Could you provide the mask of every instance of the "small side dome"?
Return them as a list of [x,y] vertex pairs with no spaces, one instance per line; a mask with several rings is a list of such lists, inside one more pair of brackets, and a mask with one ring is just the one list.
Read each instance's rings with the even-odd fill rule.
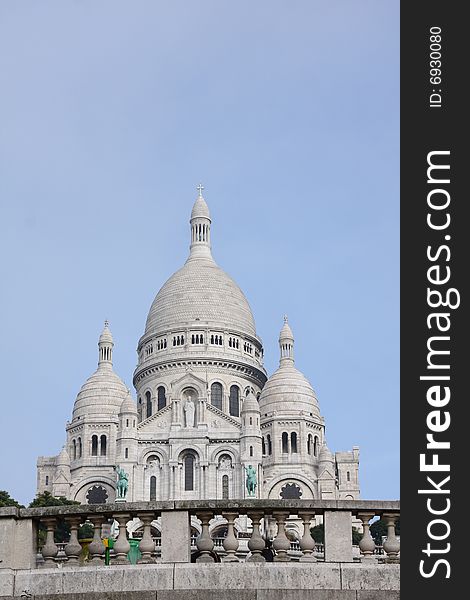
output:
[[316,417],[320,417],[318,402],[314,391],[306,377],[295,367],[293,355],[294,351],[294,336],[285,316],[284,323],[279,336],[280,356],[280,362],[279,367],[267,381],[260,395],[259,404],[261,414],[265,414],[270,412],[297,414],[301,411]]
[[66,449],[66,446],[64,445],[61,451],[57,457],[56,460],[56,466],[70,466],[70,457]]
[[129,389],[126,397],[123,401],[121,405],[119,413],[120,415],[125,414],[129,414],[136,415],[138,414],[136,405],[132,399]]
[[335,462],[333,453],[329,450],[328,446],[324,443],[321,448],[320,450],[318,459],[319,463],[333,463]]
[[107,321],[99,340],[99,352],[98,369],[86,381],[81,388],[76,398],[73,410],[72,421],[91,416],[99,420],[105,420],[112,416],[117,418],[121,405],[128,394],[128,389],[119,377],[113,370],[112,361],[112,355],[113,339]]
[[259,413],[260,411],[259,404],[254,394],[250,391],[249,393],[243,401],[241,413],[254,412]]

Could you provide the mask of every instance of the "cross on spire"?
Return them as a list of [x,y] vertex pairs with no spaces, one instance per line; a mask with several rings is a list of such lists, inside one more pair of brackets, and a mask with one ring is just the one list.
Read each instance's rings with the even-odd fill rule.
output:
[[204,188],[204,187],[200,182],[199,185],[198,184],[197,189],[199,193],[199,196],[201,199],[202,195],[202,191]]
[[284,316],[284,323],[287,323],[288,321],[288,317],[286,313]]

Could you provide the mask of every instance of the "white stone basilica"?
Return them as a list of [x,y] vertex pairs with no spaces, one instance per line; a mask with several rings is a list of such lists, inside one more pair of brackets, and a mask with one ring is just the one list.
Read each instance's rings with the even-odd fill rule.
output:
[[314,390],[294,363],[294,338],[286,318],[279,337],[280,366],[269,379],[263,366],[263,349],[249,304],[240,288],[215,262],[211,253],[211,217],[200,188],[191,215],[191,244],[188,260],[160,289],[150,309],[144,332],[138,344],[138,361],[133,380],[137,395],[137,406],[126,386],[113,370],[113,339],[107,321],[99,340],[98,369],[83,385],[75,401],[71,421],[66,426],[67,442],[57,457],[39,457],[37,465],[37,490],[87,503],[111,502],[115,499],[116,465],[120,465],[129,476],[128,501],[180,499],[216,499],[249,497],[245,484],[247,466],[252,465],[257,474],[256,498],[359,499],[359,449],[332,454],[325,443],[325,426]]

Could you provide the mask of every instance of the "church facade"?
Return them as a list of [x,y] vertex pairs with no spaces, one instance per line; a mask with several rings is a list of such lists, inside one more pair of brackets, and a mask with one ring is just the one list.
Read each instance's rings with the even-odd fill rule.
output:
[[[249,304],[240,288],[214,261],[211,250],[211,218],[201,188],[193,208],[190,220],[190,252],[187,261],[161,288],[150,308],[144,332],[138,343],[138,362],[133,378],[137,402],[113,369],[114,341],[107,321],[98,343],[98,369],[83,385],[76,398],[71,419],[66,426],[66,444],[56,457],[39,457],[37,464],[37,490],[86,503],[112,502],[115,498],[116,466],[120,466],[128,476],[127,501],[180,499],[277,498],[358,499],[360,493],[358,473],[359,448],[333,454],[326,445],[325,425],[314,390],[294,363],[294,337],[286,317],[279,336],[280,366],[269,378],[263,365],[264,351]],[[247,471],[255,473],[256,487],[248,492],[246,483]]]

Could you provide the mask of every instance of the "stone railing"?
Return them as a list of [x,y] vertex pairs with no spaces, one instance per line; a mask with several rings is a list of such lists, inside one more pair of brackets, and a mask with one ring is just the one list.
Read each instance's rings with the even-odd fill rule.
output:
[[[399,542],[395,535],[395,523],[399,515],[399,502],[390,501],[254,500],[184,501],[150,502],[50,507],[29,509],[0,508],[0,569],[33,569],[37,568],[38,534],[40,523],[45,530],[45,542],[41,549],[43,561],[40,567],[77,567],[81,564],[82,548],[78,538],[79,526],[85,522],[93,523],[94,535],[88,546],[87,568],[104,565],[105,547],[102,537],[104,524],[115,523],[111,565],[131,565],[128,555],[131,548],[127,532],[127,524],[134,519],[139,519],[144,532],[139,543],[139,564],[166,563],[208,563],[231,562],[263,563],[267,561],[313,563],[317,561],[319,555],[309,530],[319,516],[324,524],[324,551],[321,556],[326,563],[353,563],[353,553],[351,529],[353,516],[362,522],[364,534],[359,546],[361,562],[377,565],[379,558],[369,530],[370,521],[376,516],[383,518],[388,526],[388,536],[383,546],[382,562],[394,563],[399,561]],[[59,523],[64,521],[70,526],[70,538],[59,554],[60,545],[54,541],[54,533]],[[248,516],[249,536],[248,540],[239,540],[235,533],[235,520]],[[227,536],[211,538],[210,524],[215,516],[225,524]],[[286,526],[294,517],[302,531],[297,542],[290,541],[286,534]],[[196,540],[196,548],[191,548],[191,523],[196,518],[201,531]],[[158,519],[161,535],[157,540],[151,536],[151,527]],[[240,550],[243,541],[244,551]]]

